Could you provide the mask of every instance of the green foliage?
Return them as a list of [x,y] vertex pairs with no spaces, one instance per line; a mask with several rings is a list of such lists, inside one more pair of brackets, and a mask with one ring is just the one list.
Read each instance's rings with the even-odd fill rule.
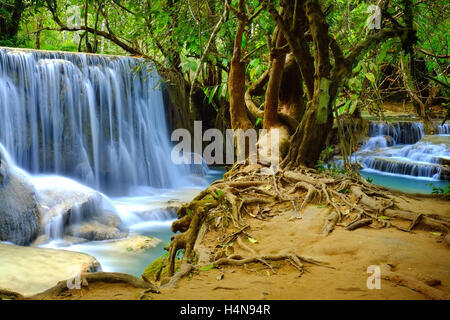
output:
[[316,169],[320,172],[327,172],[333,176],[337,176],[338,175],[347,173],[347,170],[344,169],[341,162],[334,162],[334,161],[329,164],[327,164],[322,160],[318,160],[316,165]]
[[435,186],[433,183],[428,183],[430,184],[426,184],[432,188],[432,194],[450,194],[450,184],[447,184],[444,188]]

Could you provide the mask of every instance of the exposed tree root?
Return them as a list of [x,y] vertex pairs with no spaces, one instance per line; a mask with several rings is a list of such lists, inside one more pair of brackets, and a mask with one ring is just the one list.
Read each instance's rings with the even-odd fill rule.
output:
[[[120,273],[115,273],[100,272],[96,273],[90,273],[82,274],[81,279],[82,283],[82,287],[88,287],[90,283],[100,282],[109,283],[125,283],[133,287],[138,288],[144,289],[148,292],[158,293],[159,289],[152,284],[135,277],[128,274]],[[29,299],[38,299],[57,296],[61,295],[70,290],[67,285],[67,281],[60,281],[53,287],[43,292],[33,296]]]
[[221,258],[213,262],[214,266],[227,265],[241,266],[247,264],[256,262],[260,262],[270,267],[271,268],[267,261],[276,261],[285,260],[292,264],[300,273],[300,275],[304,273],[304,266],[302,261],[308,263],[322,266],[326,266],[326,264],[315,260],[310,258],[306,258],[292,253],[290,254],[278,254],[260,255],[256,255],[249,257],[245,258],[237,254],[231,255],[227,257]]
[[413,278],[409,276],[404,275],[397,272],[390,271],[388,267],[382,269],[381,278],[386,280],[391,281],[399,285],[404,286],[420,293],[424,295],[428,298],[435,300],[450,300],[450,295],[438,289],[432,287],[428,285],[423,282]]
[[[375,228],[393,227],[408,232],[420,225],[446,233],[450,228],[450,219],[424,212],[407,212],[397,205],[396,196],[387,189],[370,184],[364,180],[345,175],[332,176],[309,168],[303,168],[274,172],[270,169],[261,165],[251,165],[244,163],[234,164],[223,180],[217,181],[201,193],[191,202],[178,209],[178,220],[171,225],[174,232],[181,232],[173,236],[169,248],[168,275],[173,277],[175,269],[175,258],[178,250],[184,250],[183,263],[195,264],[196,255],[195,248],[200,226],[207,224],[202,230],[207,233],[208,226],[215,228],[221,227],[224,234],[221,241],[224,246],[236,240],[243,249],[251,253],[251,257],[244,258],[238,255],[216,256],[214,264],[244,265],[253,262],[260,262],[267,265],[266,260],[287,260],[299,269],[303,271],[302,258],[295,255],[258,255],[238,238],[242,234],[250,237],[244,215],[261,220],[269,218],[272,208],[285,202],[290,202],[293,209],[293,217],[299,218],[309,204],[319,204],[330,209],[322,229],[324,235],[331,233],[337,225],[345,225],[348,231],[368,226]],[[391,218],[411,221],[409,228],[403,228],[390,221]]]
[[347,230],[353,230],[357,229],[361,227],[367,226],[373,223],[372,219],[367,218],[365,219],[358,219],[355,221],[351,223],[344,228]]
[[194,266],[193,268],[192,264],[186,263],[182,263],[180,267],[180,271],[179,271],[173,275],[168,283],[160,287],[165,288],[175,288],[179,280],[188,275],[194,270]]

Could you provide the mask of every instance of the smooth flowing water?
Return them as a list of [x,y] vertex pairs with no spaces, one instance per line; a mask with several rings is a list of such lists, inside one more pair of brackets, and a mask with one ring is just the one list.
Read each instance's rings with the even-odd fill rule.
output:
[[[98,259],[104,271],[119,271],[139,275],[152,260],[163,254],[163,248],[171,236],[170,226],[175,217],[175,207],[170,204],[188,201],[215,179],[221,177],[222,171],[208,170],[207,166],[175,165],[170,159],[172,145],[170,139],[159,76],[150,65],[142,60],[132,58],[0,48],[0,146],[3,145],[11,166],[20,170],[36,191],[44,225],[42,233],[48,238],[42,246],[89,253]],[[103,212],[111,212],[117,215],[129,231],[129,235],[151,236],[163,240],[156,248],[140,252],[118,251],[111,241],[94,241],[71,245],[65,236],[68,227]]]
[[130,188],[139,185],[167,188],[184,186],[183,177],[187,175],[188,168],[174,165],[168,158],[171,148],[162,94],[159,88],[161,79],[144,61],[132,58],[50,52],[0,49],[0,141],[13,157],[18,166],[32,173],[50,173],[71,177],[91,187],[109,194],[120,195],[128,193]]
[[370,127],[370,138],[353,156],[362,166],[361,173],[364,177],[372,179],[374,183],[386,186],[390,188],[413,193],[432,193],[431,184],[436,187],[445,187],[450,179],[449,169],[444,165],[450,158],[450,135],[443,134],[448,126],[439,126],[439,135],[425,136],[423,128],[423,124],[411,122],[400,122],[392,124],[372,123]]
[[[123,248],[119,249],[113,245],[114,241],[97,241],[63,247],[63,249],[68,250],[86,253],[96,257],[100,263],[103,271],[114,272],[121,272],[130,274],[140,277],[145,268],[153,261],[166,253],[164,249],[168,244],[173,233],[170,228],[172,223],[176,218],[176,210],[166,208],[172,202],[180,202],[189,201],[203,189],[199,187],[197,188],[183,188],[175,190],[147,189],[144,195],[138,196],[112,199],[113,203],[124,219],[128,219],[128,223],[131,235],[141,235],[160,239],[162,242],[152,249],[135,252]],[[209,174],[205,177],[209,183],[222,178],[224,170],[209,170]],[[58,241],[45,245],[45,247],[58,248]],[[149,212],[152,213],[148,216],[144,215]]]

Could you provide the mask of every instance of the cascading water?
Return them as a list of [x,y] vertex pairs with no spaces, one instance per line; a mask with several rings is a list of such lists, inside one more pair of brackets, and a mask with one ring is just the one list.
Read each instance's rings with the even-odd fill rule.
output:
[[144,185],[158,187],[174,187],[187,172],[187,168],[175,165],[167,159],[170,154],[170,144],[162,94],[158,87],[160,79],[156,72],[147,71],[143,61],[133,58],[45,52],[0,49],[0,141],[11,154],[17,165],[33,173],[52,173],[73,177],[83,183],[111,194],[126,194],[131,186]]
[[354,154],[363,167],[363,171],[370,171],[405,176],[428,178],[432,180],[450,180],[450,174],[447,167],[443,166],[443,162],[450,157],[450,141],[444,137],[424,135],[423,124],[410,122],[401,122],[392,124],[372,123],[370,127],[370,139]]
[[450,134],[450,124],[446,123],[442,125],[438,125],[438,133],[442,135],[443,134],[448,134],[446,135]]
[[374,137],[387,136],[392,138],[394,144],[413,144],[421,140],[424,136],[424,127],[422,123],[410,122],[397,122],[395,123],[386,124],[384,123],[371,123],[369,129],[369,133],[370,137]]
[[[156,72],[148,71],[144,61],[132,58],[49,52],[0,48],[0,149],[5,148],[2,156],[24,170],[23,177],[36,189],[40,218],[34,222],[40,233],[34,244],[55,248],[62,246],[66,249],[93,254],[101,263],[104,271],[127,272],[139,276],[147,264],[164,253],[164,243],[151,250],[135,254],[126,250],[111,250],[110,244],[128,233],[127,241],[136,236],[160,238],[165,243],[171,236],[170,225],[180,204],[193,198],[208,182],[221,177],[222,172],[210,171],[204,162],[201,166],[174,165],[170,159],[171,147],[159,77]],[[117,198],[109,198],[96,190],[102,191]],[[28,244],[35,239],[29,237],[23,244]]]

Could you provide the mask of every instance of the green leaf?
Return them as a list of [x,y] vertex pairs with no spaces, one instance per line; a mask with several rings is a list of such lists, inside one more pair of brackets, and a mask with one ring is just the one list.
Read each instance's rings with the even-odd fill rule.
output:
[[126,250],[129,252],[134,250],[130,247],[127,247]]
[[383,220],[390,220],[390,217],[384,216],[379,216],[378,219]]
[[375,84],[375,77],[373,73],[366,73],[365,76],[371,83],[371,84]]
[[258,117],[255,123],[255,126],[257,126],[261,123],[262,119],[259,117]]
[[251,237],[248,237],[248,241],[254,244],[258,243],[258,240]]
[[207,271],[211,270],[215,267],[214,264],[210,264],[210,265],[199,268],[200,271]]

